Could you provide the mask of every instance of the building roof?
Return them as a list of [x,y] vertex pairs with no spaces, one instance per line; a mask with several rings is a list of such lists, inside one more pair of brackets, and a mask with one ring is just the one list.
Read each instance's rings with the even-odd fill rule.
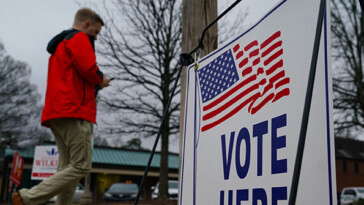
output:
[[336,139],[335,137],[335,150],[336,158],[348,159],[355,160],[359,160],[364,161],[364,141],[361,141],[353,139],[345,138],[341,138],[337,137]]
[[[94,147],[92,157],[92,164],[104,164],[122,166],[126,166],[145,167],[149,159],[151,152],[149,151],[145,151],[122,149],[106,147]],[[35,147],[30,147],[25,149],[20,150],[16,150],[6,149],[5,152],[5,156],[13,156],[15,150],[22,158],[27,159],[33,159]],[[169,169],[179,169],[179,158],[178,154],[174,154],[170,153],[168,157],[168,165]],[[160,153],[155,153],[151,165],[152,168],[160,168]]]

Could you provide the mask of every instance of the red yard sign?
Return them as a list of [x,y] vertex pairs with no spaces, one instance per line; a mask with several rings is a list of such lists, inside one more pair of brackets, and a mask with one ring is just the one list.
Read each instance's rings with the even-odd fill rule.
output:
[[14,155],[12,167],[10,180],[15,184],[18,186],[20,186],[21,179],[23,170],[23,165],[24,161],[16,151],[14,154]]

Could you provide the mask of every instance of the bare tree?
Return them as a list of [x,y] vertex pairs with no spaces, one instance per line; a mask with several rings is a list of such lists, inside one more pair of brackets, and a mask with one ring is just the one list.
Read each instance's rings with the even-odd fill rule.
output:
[[124,144],[121,148],[131,149],[138,150],[149,150],[145,148],[142,145],[142,141],[138,138],[133,138],[129,140],[128,140],[125,145]]
[[[220,46],[232,39],[243,33],[250,25],[246,25],[246,21],[245,20],[247,17],[249,13],[249,8],[245,7],[244,7],[239,10],[235,9],[234,9],[226,16],[221,19],[218,23],[218,46]],[[219,10],[219,14],[221,13],[235,1],[233,0],[220,0],[218,6],[219,4],[218,12]]]
[[30,83],[30,67],[25,63],[15,60],[7,54],[2,43],[0,41],[0,123],[0,141],[2,146],[16,147],[39,143],[39,141],[45,138],[49,139],[50,135],[47,131],[40,127],[40,123],[41,107],[38,103],[40,99],[40,95],[37,90],[36,86]]
[[[132,137],[156,137],[170,94],[178,70],[177,55],[180,51],[181,31],[181,2],[176,0],[152,0],[148,1],[140,0],[129,1],[117,0],[112,3],[108,2],[104,6],[104,12],[107,16],[105,30],[100,37],[101,46],[96,49],[102,57],[100,67],[115,78],[110,88],[105,89],[99,98],[100,107],[107,107],[108,113],[100,114],[99,132],[110,135],[114,134]],[[166,122],[163,126],[161,138],[160,190],[159,194],[161,198],[168,198],[168,161],[169,137],[177,135],[179,126],[179,101],[178,97],[172,101],[171,107],[166,116]],[[180,92],[179,86],[173,97],[178,96]]]
[[364,86],[363,65],[364,33],[364,20],[359,2],[358,0],[333,0],[331,3],[331,14],[332,24],[331,28],[332,34],[332,51],[334,70],[333,68],[334,108],[335,131],[337,136],[341,136],[350,135],[352,130],[364,128]]

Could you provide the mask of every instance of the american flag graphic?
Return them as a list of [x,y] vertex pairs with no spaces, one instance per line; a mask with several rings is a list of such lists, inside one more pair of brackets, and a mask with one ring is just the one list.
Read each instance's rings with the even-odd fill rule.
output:
[[275,102],[286,96],[290,96],[289,82],[290,84],[290,78],[286,76],[284,68],[283,56],[283,50],[281,36],[281,31],[277,31],[266,39],[259,43],[257,39],[245,45],[237,44],[216,58],[211,62],[197,71],[198,80],[200,87],[200,92],[202,100],[202,124],[201,131],[203,132],[212,128],[220,124],[236,114],[245,107],[252,116],[267,105]]

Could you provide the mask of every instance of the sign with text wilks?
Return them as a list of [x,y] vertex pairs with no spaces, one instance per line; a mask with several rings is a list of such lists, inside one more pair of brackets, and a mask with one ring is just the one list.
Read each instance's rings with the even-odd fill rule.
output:
[[59,154],[57,146],[50,145],[48,146],[36,146],[35,148],[33,165],[31,179],[34,180],[43,180],[48,178],[56,173],[57,171],[59,156]]
[[[185,122],[181,164],[179,205],[200,205],[211,204],[226,205],[255,204],[287,204],[290,192],[309,73],[320,1],[312,0],[303,1],[295,0],[282,0],[256,24],[236,38],[199,61],[199,67],[195,70],[192,64],[187,71],[187,85]],[[317,66],[313,95],[296,204],[336,204],[336,191],[332,110],[329,14],[325,16]]]

